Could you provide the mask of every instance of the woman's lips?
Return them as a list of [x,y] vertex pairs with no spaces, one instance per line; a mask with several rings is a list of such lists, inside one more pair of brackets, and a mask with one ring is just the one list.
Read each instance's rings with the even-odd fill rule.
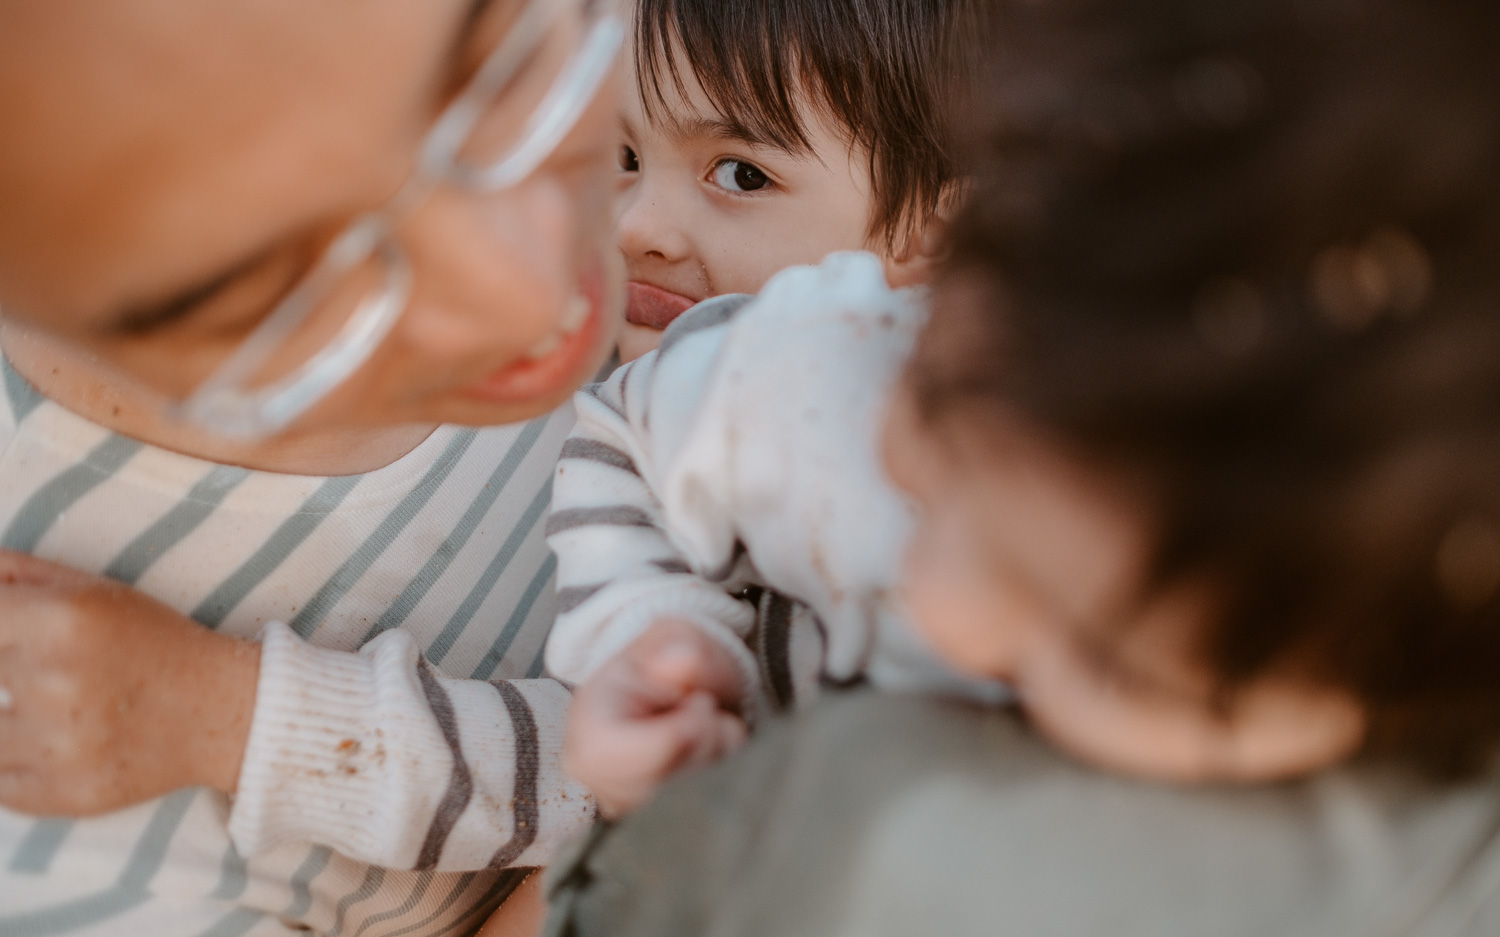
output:
[[585,277],[580,294],[589,307],[582,321],[572,333],[556,336],[555,344],[550,338],[544,351],[533,350],[531,355],[499,370],[465,389],[467,395],[495,402],[522,403],[552,396],[562,390],[572,390],[589,376],[582,371],[591,366],[597,366],[597,353],[604,343],[606,320],[602,273]]
[[656,329],[663,329],[698,301],[643,282],[632,281],[626,284],[627,298],[625,317],[627,322]]

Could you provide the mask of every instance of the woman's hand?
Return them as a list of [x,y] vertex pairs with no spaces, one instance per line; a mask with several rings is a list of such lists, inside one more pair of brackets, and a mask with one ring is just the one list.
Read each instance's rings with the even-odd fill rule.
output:
[[204,786],[232,794],[237,782],[254,706],[259,660],[258,645],[216,634],[127,586],[17,553],[0,550],[0,805],[32,815],[86,816],[129,806],[183,787]]

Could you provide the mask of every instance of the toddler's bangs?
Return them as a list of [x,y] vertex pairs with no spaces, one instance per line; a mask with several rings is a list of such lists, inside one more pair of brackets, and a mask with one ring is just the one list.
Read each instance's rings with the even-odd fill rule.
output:
[[948,147],[946,114],[960,88],[967,88],[978,40],[987,29],[982,0],[637,0],[636,69],[647,119],[659,126],[671,124],[670,103],[689,81],[682,62],[733,135],[799,155],[812,152],[805,124],[810,113],[823,114],[851,147],[867,151],[874,200],[870,235],[895,247],[937,210],[956,169]]
[[811,152],[797,95],[801,91],[820,104],[829,97],[829,72],[839,72],[833,62],[820,62],[805,51],[829,40],[826,21],[819,36],[810,20],[819,12],[820,2],[716,3],[699,0],[638,0],[636,69],[647,118],[654,123],[670,122],[670,101],[685,90],[684,62],[717,113],[737,135],[796,153]]

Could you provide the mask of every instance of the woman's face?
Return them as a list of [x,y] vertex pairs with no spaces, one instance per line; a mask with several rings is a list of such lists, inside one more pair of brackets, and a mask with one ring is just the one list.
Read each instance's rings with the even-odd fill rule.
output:
[[[348,219],[391,198],[412,171],[418,144],[435,115],[519,13],[522,0],[370,0],[357,4],[308,4],[299,0],[235,0],[207,5],[186,0],[138,0],[90,7],[85,15],[71,4],[20,4],[0,12],[0,206],[0,309],[12,325],[40,327],[159,391],[181,399],[255,327]],[[442,186],[398,228],[397,239],[414,266],[413,291],[405,312],[370,361],[308,417],[312,424],[349,426],[445,422],[487,424],[522,420],[557,406],[598,366],[616,331],[620,289],[610,229],[618,77],[613,75],[566,139],[527,181],[497,194],[479,196]],[[588,299],[592,315],[578,328],[578,296]]]

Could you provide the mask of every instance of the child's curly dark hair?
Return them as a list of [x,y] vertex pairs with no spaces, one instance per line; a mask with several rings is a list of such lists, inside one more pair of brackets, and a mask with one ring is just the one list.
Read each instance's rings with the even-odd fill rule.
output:
[[1456,0],[1169,0],[1148,4],[1101,0],[1000,3],[989,77],[969,103],[971,202],[952,228],[946,292],[907,376],[915,399],[936,432],[981,433],[996,403],[1018,408],[1100,464],[1148,480],[1161,521],[1150,584],[1205,574],[1225,587],[1223,609],[1201,646],[1226,692],[1275,666],[1354,693],[1370,710],[1369,748],[1447,770],[1476,766],[1500,742],[1500,55],[1500,5]]

